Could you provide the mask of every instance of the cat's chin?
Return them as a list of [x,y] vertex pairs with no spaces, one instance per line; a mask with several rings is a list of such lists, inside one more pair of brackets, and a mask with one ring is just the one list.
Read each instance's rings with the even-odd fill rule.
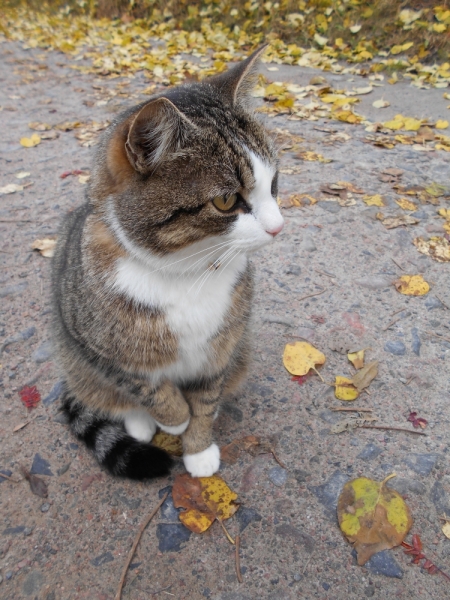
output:
[[187,454],[183,456],[183,459],[186,469],[192,477],[209,477],[219,470],[220,466],[220,448],[214,443],[201,452],[193,454]]

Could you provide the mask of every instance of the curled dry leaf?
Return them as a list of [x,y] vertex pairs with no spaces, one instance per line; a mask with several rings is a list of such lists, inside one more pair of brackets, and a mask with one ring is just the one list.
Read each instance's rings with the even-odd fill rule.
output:
[[46,123],[36,122],[30,122],[28,126],[29,126],[30,129],[37,131],[44,131],[51,130],[52,126]]
[[387,229],[391,229],[396,228],[402,226],[418,224],[419,220],[409,215],[401,215],[396,217],[384,217],[380,219],[382,223]]
[[42,498],[46,498],[48,495],[48,487],[44,480],[31,473],[23,467],[21,467],[21,471],[24,477],[28,480],[32,493]]
[[354,352],[351,352],[347,354],[347,356],[349,360],[353,365],[356,369],[361,369],[364,365],[364,357],[365,349]]
[[415,238],[413,242],[414,244],[421,253],[429,256],[439,262],[450,262],[450,243],[443,237],[436,236],[429,239],[430,240],[426,240],[421,237]]
[[422,275],[415,275],[411,276],[405,275],[394,281],[394,285],[397,290],[401,293],[405,295],[409,295],[418,296],[424,295],[428,293],[430,289],[429,284],[424,280]]
[[386,101],[388,100],[381,99],[379,99],[375,101],[371,104],[376,108],[384,108],[390,106],[390,102]]
[[174,456],[183,456],[183,451],[182,442],[180,436],[176,436],[162,431],[158,431],[152,439],[151,444],[164,450],[170,454]]
[[306,375],[311,369],[318,373],[314,365],[319,365],[324,364],[326,359],[324,354],[315,348],[310,344],[306,342],[295,342],[286,344],[283,356],[283,363],[288,372],[294,375]]
[[392,475],[380,483],[364,477],[355,479],[347,483],[339,497],[337,511],[340,528],[357,552],[357,563],[362,566],[369,560],[372,555],[383,550],[392,548],[401,544],[412,525],[412,518],[408,507],[401,496],[394,490],[386,487],[385,483]]
[[406,198],[399,198],[401,199],[394,201],[404,210],[414,212],[416,211],[418,207],[417,205]]
[[0,188],[0,195],[5,195],[15,193],[23,190],[24,186],[23,185],[15,184],[8,184],[5,186]]
[[251,447],[260,445],[260,439],[255,436],[250,435],[242,438],[236,439],[227,445],[221,448],[220,454],[221,456],[221,460],[229,464],[234,464],[238,459],[242,451],[248,451]]
[[217,475],[211,477],[195,478],[186,473],[176,477],[172,490],[173,503],[176,508],[184,508],[185,510],[179,514],[180,521],[189,529],[196,533],[201,533],[207,530],[216,519],[222,521],[231,517],[239,509],[239,504],[234,503],[238,496],[227,485],[221,477]]
[[34,241],[31,247],[35,250],[39,251],[42,256],[50,258],[54,256],[55,247],[57,239],[44,238],[42,239],[38,239]]
[[361,369],[352,377],[351,382],[356,388],[360,392],[364,389],[369,386],[372,381],[378,373],[378,361],[373,361]]

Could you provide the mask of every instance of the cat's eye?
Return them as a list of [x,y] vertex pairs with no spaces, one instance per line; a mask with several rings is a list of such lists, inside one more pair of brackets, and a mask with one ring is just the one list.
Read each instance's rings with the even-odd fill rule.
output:
[[237,194],[232,194],[228,196],[219,196],[212,198],[212,202],[217,209],[224,212],[228,212],[234,208],[237,202],[238,198]]

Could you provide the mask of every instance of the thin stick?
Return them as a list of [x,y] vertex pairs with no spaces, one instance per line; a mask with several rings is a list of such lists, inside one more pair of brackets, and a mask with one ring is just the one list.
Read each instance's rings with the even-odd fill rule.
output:
[[236,542],[235,547],[235,556],[236,572],[239,583],[243,583],[243,580],[240,567],[240,558],[239,554],[240,544],[240,535],[238,534],[235,539]]
[[407,310],[404,307],[391,314],[391,317],[399,313],[405,311],[403,310]]
[[436,296],[446,309],[450,310],[450,306],[447,305],[441,298],[441,297],[436,294]]
[[0,219],[0,222],[5,223],[11,223],[28,222],[35,222],[34,220],[26,219]]
[[364,425],[359,426],[362,428],[374,429],[389,430],[402,431],[418,435],[426,436],[427,434],[423,432],[419,431],[411,430],[406,428],[396,427],[386,426]]
[[432,332],[426,331],[426,334],[445,341],[450,342],[450,338],[446,338],[445,336],[438,335]]
[[14,483],[20,483],[20,481],[18,481],[7,475],[2,473],[0,473],[0,477],[4,478]]
[[272,453],[273,457],[276,461],[282,468],[287,470],[287,466],[279,459],[273,448],[274,447],[270,447],[271,455]]
[[121,600],[122,592],[123,587],[128,569],[136,549],[143,533],[148,524],[158,511],[161,506],[167,498],[169,492],[166,493],[155,508],[142,524],[139,529],[131,549],[130,550],[120,578],[118,590],[115,597],[115,600]]
[[220,524],[227,538],[230,542],[231,544],[235,545],[235,542],[228,532],[223,523],[222,520],[217,517],[216,518],[216,519]]
[[399,318],[395,319],[388,324],[387,326],[382,329],[382,331],[386,331],[387,330],[393,325],[402,319],[401,318],[400,316]]
[[312,552],[304,567],[303,571],[303,575],[304,575],[309,564],[312,558],[313,553]]
[[302,297],[298,299],[298,301],[302,301],[303,300],[311,297],[320,295],[324,293],[329,289],[327,288],[326,288],[319,292],[310,294]]
[[405,270],[395,259],[391,257],[391,259],[402,271],[406,271]]
[[338,277],[337,276],[321,271],[317,269],[314,270],[318,273],[326,276],[333,279],[334,278]]
[[330,410],[335,411],[343,411],[362,412],[373,412],[373,409],[368,408],[364,408],[344,407],[336,407],[338,408],[333,408]]
[[[164,591],[167,590],[174,584],[171,584],[167,586],[158,590],[151,592],[150,591],[150,595],[155,595],[162,592],[166,592]],[[169,595],[174,595],[172,594],[171,594]],[[168,593],[167,591],[166,593]]]

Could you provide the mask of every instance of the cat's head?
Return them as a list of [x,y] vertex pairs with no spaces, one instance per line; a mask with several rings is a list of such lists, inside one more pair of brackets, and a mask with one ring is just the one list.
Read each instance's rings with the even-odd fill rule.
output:
[[226,72],[197,83],[186,84],[157,95],[147,102],[125,112],[115,121],[101,142],[93,170],[89,196],[91,201],[105,216],[120,239],[129,249],[162,257],[210,243],[229,242],[242,251],[252,251],[271,241],[284,225],[277,203],[278,172],[276,151],[270,139],[248,109],[247,102],[261,50]]

